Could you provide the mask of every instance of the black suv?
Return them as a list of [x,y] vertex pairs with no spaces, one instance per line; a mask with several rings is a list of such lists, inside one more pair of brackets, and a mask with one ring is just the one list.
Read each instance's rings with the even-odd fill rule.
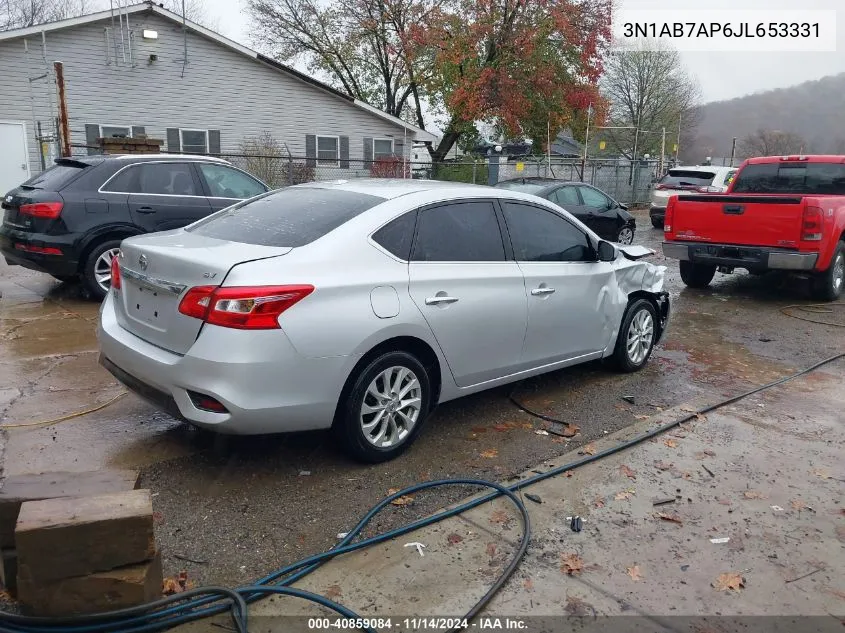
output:
[[80,278],[91,296],[102,299],[109,289],[111,261],[123,239],[130,236],[182,227],[241,200],[266,192],[269,188],[262,182],[222,160],[213,157],[157,154],[145,155],[93,156],[57,159],[51,168],[35,176],[5,196],[1,204],[5,214],[0,233],[0,250],[8,263],[48,273],[63,282]]

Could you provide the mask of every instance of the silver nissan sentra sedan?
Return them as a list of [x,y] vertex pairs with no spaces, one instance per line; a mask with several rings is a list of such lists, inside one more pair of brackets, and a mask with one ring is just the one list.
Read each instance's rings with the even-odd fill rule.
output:
[[285,188],[241,202],[182,229],[128,238],[113,263],[111,288],[101,310],[98,332],[102,364],[130,389],[189,423],[224,433],[251,434],[332,428],[347,451],[358,460],[377,462],[395,457],[411,444],[438,403],[581,362],[606,358],[624,372],[642,368],[667,327],[670,309],[663,283],[665,269],[640,259],[653,252],[640,246],[616,246],[604,241],[560,207],[532,195],[500,189],[433,181],[380,179],[313,183]]

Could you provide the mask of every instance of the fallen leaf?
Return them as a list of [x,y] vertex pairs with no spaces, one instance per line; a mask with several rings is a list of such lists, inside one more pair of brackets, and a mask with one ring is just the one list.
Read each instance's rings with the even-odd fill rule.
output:
[[497,548],[496,544],[491,542],[487,544],[486,548],[486,552],[489,557],[491,557],[495,556],[497,549]]
[[768,499],[767,495],[766,495],[759,491],[753,490],[748,490],[744,492],[744,497],[747,499]]
[[627,568],[626,571],[629,576],[635,581],[639,581],[642,577],[641,571],[638,565],[634,565]]
[[561,444],[568,443],[567,439],[563,437],[556,437],[551,440],[551,442],[557,444]]
[[453,545],[459,543],[463,540],[463,537],[456,533],[452,533],[447,536],[447,541],[449,545]]
[[597,496],[594,501],[594,505],[596,508],[600,508],[604,507],[605,503],[603,498],[599,496]]
[[582,448],[581,452],[584,454],[589,455],[593,455],[596,453],[596,449],[594,443],[589,443]]
[[691,407],[687,406],[683,406],[679,408],[681,411],[689,413],[695,413],[698,411],[697,410]]
[[495,510],[490,516],[489,520],[492,523],[504,524],[510,520],[508,513],[503,510]]
[[183,570],[173,577],[167,577],[163,580],[162,593],[165,595],[171,595],[183,592],[194,587],[194,583],[188,580],[188,572]]
[[645,420],[649,419],[650,416],[646,415],[634,415],[635,419],[640,420]]
[[567,424],[561,433],[563,437],[573,437],[580,432],[580,427],[574,424]]
[[566,473],[566,477],[573,477],[573,475],[572,471],[567,471]]
[[675,523],[682,526],[683,522],[682,519],[676,514],[669,514],[661,512],[654,513],[654,518],[658,518],[661,520]]
[[414,497],[410,495],[403,495],[391,501],[390,503],[395,506],[404,506],[408,505],[413,502]]
[[674,469],[674,463],[667,463],[663,461],[654,462],[654,467],[659,470],[664,471]]
[[636,480],[636,472],[626,465],[620,465],[620,469],[624,475],[631,479]]
[[521,425],[523,429],[528,430],[530,430],[534,428],[532,423],[530,423],[526,422]]
[[791,503],[792,508],[799,511],[810,508],[802,499],[793,499]]
[[740,573],[732,572],[720,574],[717,579],[710,584],[718,591],[725,591],[730,590],[739,591],[740,589],[745,587],[745,580]]
[[496,449],[490,449],[483,451],[480,453],[481,457],[488,458],[496,458],[498,455],[498,450]]
[[341,586],[335,584],[328,587],[323,593],[324,596],[332,600],[336,600],[337,598],[341,597],[342,593]]
[[829,479],[832,477],[827,469],[819,468],[821,469],[815,469],[812,474],[820,478],[825,479]]
[[697,420],[701,422],[705,422],[707,421],[707,417],[704,415],[700,413],[695,413],[695,416]]
[[533,583],[532,578],[528,577],[524,579],[523,584],[525,590],[528,591],[533,591]]
[[672,448],[676,448],[678,444],[679,443],[675,440],[670,438],[668,438],[664,440],[664,444],[668,447]]
[[616,500],[626,500],[635,494],[635,490],[625,490],[615,494],[614,498]]
[[561,571],[569,575],[575,575],[580,574],[583,569],[584,564],[582,559],[575,553],[568,554],[561,554]]

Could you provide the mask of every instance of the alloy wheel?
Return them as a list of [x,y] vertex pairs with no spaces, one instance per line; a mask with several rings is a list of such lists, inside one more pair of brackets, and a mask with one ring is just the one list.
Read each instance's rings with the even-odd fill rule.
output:
[[634,232],[631,228],[626,226],[620,230],[616,241],[621,244],[629,245],[633,243],[634,236]]
[[379,373],[372,381],[365,392],[359,417],[363,434],[369,443],[380,448],[391,448],[403,442],[418,421],[422,405],[422,388],[419,380],[412,370],[402,366],[393,366]]
[[95,281],[102,290],[106,292],[110,289],[111,281],[111,271],[112,261],[119,253],[119,248],[105,250],[97,259],[94,265],[94,273]]
[[838,294],[840,290],[845,282],[845,253],[839,252],[833,265],[833,271],[832,280],[834,291]]
[[644,361],[651,347],[654,336],[654,321],[650,312],[646,309],[641,309],[636,314],[631,321],[628,331],[626,343],[626,349],[628,357],[631,363],[638,365]]

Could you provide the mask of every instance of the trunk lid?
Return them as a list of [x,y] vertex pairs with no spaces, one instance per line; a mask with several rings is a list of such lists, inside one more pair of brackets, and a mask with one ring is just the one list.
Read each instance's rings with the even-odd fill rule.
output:
[[701,195],[681,195],[675,200],[671,220],[671,232],[667,231],[667,238],[673,239],[726,244],[783,248],[799,248],[805,203],[802,196],[754,195],[727,194],[723,195],[705,194]]
[[175,353],[184,354],[194,344],[203,324],[202,320],[179,313],[179,304],[186,291],[194,286],[219,286],[233,267],[241,263],[283,255],[291,251],[290,247],[261,246],[228,241],[179,230],[130,238],[121,244],[121,288],[115,297],[117,319],[121,327],[152,344]]

